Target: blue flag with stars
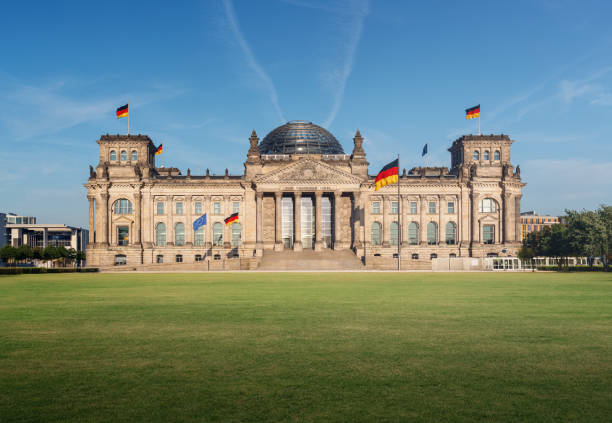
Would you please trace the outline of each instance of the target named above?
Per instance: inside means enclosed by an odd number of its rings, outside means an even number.
[[[428,152],[428,143],[426,143],[423,148],[422,155],[423,156],[425,156]]]
[[[206,213],[204,214],[193,222],[193,230],[195,231],[202,226],[206,225]]]

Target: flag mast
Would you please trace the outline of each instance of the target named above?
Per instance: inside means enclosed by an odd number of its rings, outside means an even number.
[[[128,105],[127,126],[127,134],[129,137],[130,133],[130,123],[129,106],[129,100],[127,104]]]
[[[400,194],[400,176],[399,172],[400,166],[400,156],[398,152],[398,179],[397,183],[398,187],[398,195],[397,199],[398,203],[397,211],[398,221],[398,257],[397,270],[400,271],[401,269],[401,227],[402,229],[401,222],[401,218],[400,209],[401,205]]]
[[[480,116],[480,111],[479,110],[478,117],[478,134],[480,137],[481,133]],[[479,106],[480,108],[480,104],[479,102]]]

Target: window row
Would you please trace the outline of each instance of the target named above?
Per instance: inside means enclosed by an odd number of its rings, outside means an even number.
[[[115,214],[133,214],[133,209],[131,201],[124,199],[118,199],[113,205],[113,210]],[[161,215],[165,214],[165,202],[156,202],[156,214]],[[180,215],[184,214],[184,202],[175,202],[175,214]],[[203,212],[202,202],[194,202],[194,215],[201,215]],[[214,202],[212,214],[217,215],[222,215],[221,204],[220,202]],[[240,213],[240,202],[233,202],[232,207],[232,213]]]
[[[444,239],[446,244],[454,246],[457,242],[457,225],[453,222],[448,222],[445,226]],[[426,227],[426,241],[428,245],[436,245],[439,243],[438,236],[438,224],[435,222],[429,222]],[[420,242],[420,237],[419,224],[416,222],[411,222],[408,226],[407,240],[409,245],[418,245]],[[371,229],[371,245],[382,245],[382,226],[380,222],[373,222]],[[491,244],[495,243],[495,225],[483,225],[482,230],[482,241],[486,244]],[[399,226],[397,222],[392,222],[390,226],[390,245],[397,245],[399,236]]]
[[[224,223],[217,222],[212,225],[213,246],[223,246],[224,242]],[[162,247],[166,245],[167,241],[166,232],[166,224],[160,221],[155,228],[155,242],[156,246]],[[182,223],[177,223],[174,228],[174,246],[181,246],[185,245],[185,225]],[[231,246],[241,246],[241,223],[233,223],[231,226]],[[200,227],[194,233],[194,237],[193,246],[205,246],[205,227]]]
[[[373,201],[372,204],[372,214],[381,214],[381,201]],[[409,214],[418,214],[418,203],[415,201],[411,201],[409,204]],[[437,212],[437,202],[431,201],[433,202],[428,202],[428,213],[433,214]],[[450,200],[447,204],[447,213],[455,213],[455,202]],[[398,214],[398,201],[391,201],[391,214]]]
[[[222,215],[222,202],[212,202],[212,215]],[[194,205],[194,215],[201,215],[203,212],[203,206],[201,201],[197,201],[193,203]],[[179,215],[184,213],[184,202],[174,202],[174,208],[175,214],[179,214]],[[165,214],[165,202],[159,201],[156,204],[156,214],[161,215]],[[232,213],[240,213],[240,202],[232,202]]]
[[[480,159],[480,151],[478,150],[474,150],[473,155],[473,160],[475,161],[479,161]],[[483,155],[483,160],[485,161],[489,161],[490,159],[490,154],[489,150],[484,150]],[[493,160],[495,161],[499,161],[501,155],[499,150],[495,150],[493,156]]]
[[[407,237],[409,245],[418,245],[420,241],[419,238],[419,224],[415,222],[411,222],[408,226],[408,232]],[[448,222],[445,227],[445,240],[446,244],[453,245],[457,242],[456,238],[457,232],[455,222]],[[371,245],[382,245],[382,225],[378,222],[373,222],[371,229]],[[430,245],[434,245],[438,244],[438,225],[434,222],[429,222],[427,225],[427,243]],[[397,222],[392,222],[390,226],[390,245],[397,245],[399,236],[399,226]]]
[[[120,153],[120,160],[123,161],[127,161],[128,159],[128,152],[125,150],[121,150]],[[117,153],[115,150],[111,150],[109,156],[110,161],[117,161]],[[136,150],[132,150],[131,153],[131,161],[137,161],[138,159],[138,153]]]

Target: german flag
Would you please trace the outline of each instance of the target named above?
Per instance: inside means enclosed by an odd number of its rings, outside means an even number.
[[[158,155],[163,153],[163,143],[161,144],[156,148],[155,155]]]
[[[233,223],[238,223],[239,221],[239,215],[238,213],[234,213],[224,220],[225,224],[228,225],[232,224]]]
[[[480,117],[480,105],[477,105],[477,106],[466,109],[466,119],[470,119]]]
[[[129,116],[128,115],[128,104],[125,105],[118,108],[117,107],[116,114],[117,118],[121,118]]]
[[[376,191],[385,186],[394,183],[398,183],[399,177],[399,160],[397,159],[383,167],[376,177]]]

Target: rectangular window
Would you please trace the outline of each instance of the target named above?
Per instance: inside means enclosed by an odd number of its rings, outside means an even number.
[[[416,201],[412,201],[411,203],[410,201],[410,213],[413,214],[417,214],[417,203]]]
[[[448,202],[448,213],[454,213],[455,211],[455,207],[454,202]]]
[[[125,246],[129,244],[129,227],[125,226],[121,226],[119,227],[118,228],[118,240],[117,244],[121,246]]]
[[[434,202],[429,202],[429,213],[431,214],[436,213],[436,203]]]
[[[159,215],[163,215],[164,213],[164,203],[162,202],[157,202],[157,214]]]
[[[221,213],[221,203],[219,202],[214,202],[213,205],[213,214],[218,215],[222,214]]]
[[[372,213],[375,214],[380,214],[380,202],[376,201],[375,200],[372,204]]]
[[[196,202],[195,205],[195,214],[200,215],[202,214],[202,203],[200,202]]]
[[[239,213],[240,209],[240,203],[238,202],[233,202],[233,213]]]
[[[183,214],[183,203],[181,202],[177,202],[176,205],[176,214]]]
[[[486,244],[493,244],[494,242],[494,229],[495,229],[494,225],[484,225],[483,228],[483,242]]]
[[[394,214],[398,214],[398,202],[394,201],[392,201],[391,204],[391,213]]]

